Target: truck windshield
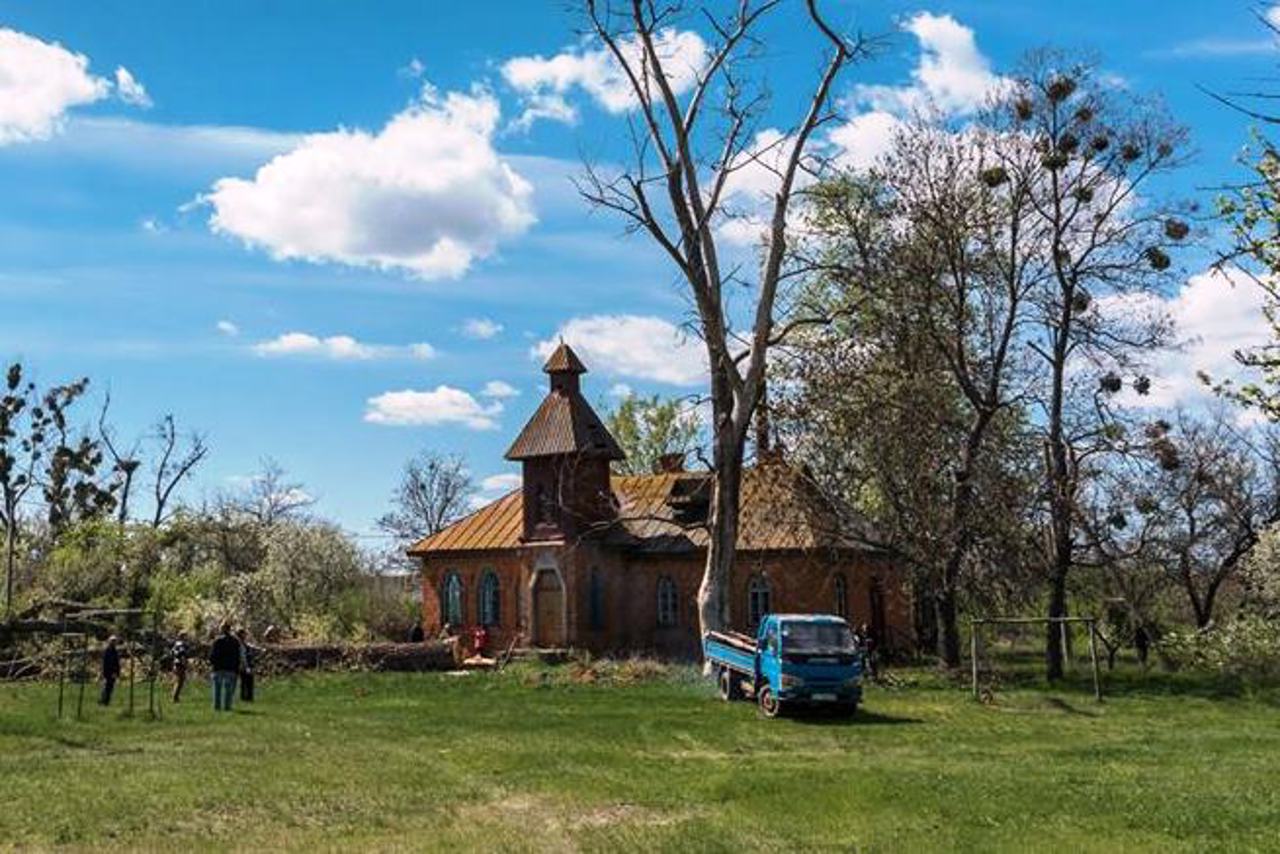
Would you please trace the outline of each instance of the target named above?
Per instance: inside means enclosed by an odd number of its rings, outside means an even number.
[[[785,623],[782,629],[783,651],[790,653],[849,653],[857,651],[852,633],[847,625],[836,623],[797,623]]]

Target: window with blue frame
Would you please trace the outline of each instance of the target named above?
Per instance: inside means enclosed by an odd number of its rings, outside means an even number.
[[[451,571],[446,574],[442,583],[441,595],[442,611],[442,621],[456,628],[460,627],[463,622],[463,586],[461,577],[457,572]]]
[[[484,626],[497,626],[500,622],[500,582],[496,572],[488,569],[483,576],[480,589],[479,604],[479,623]]]

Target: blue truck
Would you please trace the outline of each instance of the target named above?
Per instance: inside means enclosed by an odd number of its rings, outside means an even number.
[[[727,701],[753,697],[764,716],[775,717],[785,709],[801,706],[827,708],[849,716],[855,713],[862,695],[863,652],[847,622],[837,616],[808,614],[769,614],[761,620],[756,637],[734,632],[707,632],[703,639],[704,655],[717,682],[721,698]]]

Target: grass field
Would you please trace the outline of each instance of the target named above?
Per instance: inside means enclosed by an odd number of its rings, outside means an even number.
[[[85,722],[54,721],[56,689],[43,685],[0,685],[0,848],[226,849],[743,850],[1280,850],[1280,709],[1271,698],[1222,697],[1195,682],[1126,681],[1099,707],[1084,690],[1055,693],[1020,687],[985,707],[923,673],[907,674],[908,687],[869,690],[864,712],[851,722],[829,719],[761,720],[749,704],[725,705],[691,671],[630,685],[576,684],[561,671],[512,670],[500,675],[315,675],[268,682],[254,708],[214,717],[203,684],[156,723],[88,706]]]

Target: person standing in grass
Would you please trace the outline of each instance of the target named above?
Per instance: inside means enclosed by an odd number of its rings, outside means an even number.
[[[219,635],[212,644],[209,657],[212,675],[214,709],[218,711],[230,711],[238,673],[241,666],[241,644],[232,633],[231,622],[222,622]]]
[[[249,644],[247,629],[242,627],[237,633],[241,651],[240,672],[240,699],[244,702],[254,702],[254,668],[257,649]]]
[[[102,688],[99,701],[100,705],[106,706],[110,704],[115,684],[121,672],[121,666],[119,652],[117,647],[118,638],[113,635],[108,638],[102,657],[101,668]]]
[[[189,651],[184,635],[179,635],[171,650],[172,663],[175,680],[172,696],[172,702],[179,702],[187,678]]]

